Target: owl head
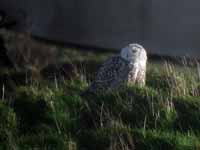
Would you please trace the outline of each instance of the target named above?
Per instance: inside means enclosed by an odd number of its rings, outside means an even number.
[[[138,44],[129,44],[128,46],[124,47],[121,51],[120,55],[121,57],[129,62],[136,61],[139,59],[139,60],[143,60],[146,61],[147,59],[146,52],[144,48],[142,48],[144,47]]]

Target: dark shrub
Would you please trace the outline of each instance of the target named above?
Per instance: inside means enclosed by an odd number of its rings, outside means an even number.
[[[177,118],[175,122],[175,127],[181,130],[186,131],[190,130],[197,131],[200,133],[200,97],[178,97],[174,99],[174,104],[177,114]]]
[[[9,107],[5,104],[1,102],[0,103],[0,141],[1,145],[0,143],[0,149],[5,143],[5,145],[9,144],[7,142],[8,138],[7,140],[8,135],[15,135],[17,129],[16,128],[16,117],[14,112],[12,108]]]
[[[48,114],[50,111],[50,110],[45,100],[43,99],[42,99],[41,95],[37,95],[37,93],[34,93],[34,90],[28,87],[27,88],[23,87],[22,87],[17,90],[17,95],[15,100],[14,101],[14,111],[16,112],[17,116],[17,118],[18,126],[20,130],[25,132],[28,131],[30,132],[36,127],[42,123],[49,121]]]

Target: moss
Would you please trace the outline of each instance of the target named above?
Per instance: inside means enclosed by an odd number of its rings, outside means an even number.
[[[17,116],[18,127],[21,131],[25,132],[29,132],[33,131],[35,127],[36,127],[42,123],[47,122],[49,121],[49,117],[48,114],[50,111],[50,109],[47,103],[43,98],[41,95],[37,95],[38,93],[35,89],[22,87],[18,89],[16,98],[14,101],[14,111],[16,112]]]
[[[124,147],[131,149],[154,150],[158,150],[162,149],[167,150],[196,150],[200,148],[200,145],[199,138],[195,136],[195,135],[191,133],[183,134],[179,132],[174,132],[155,130],[136,129],[134,129],[128,128],[124,126],[123,127],[109,126],[111,127],[107,127],[99,128],[95,130],[87,130],[81,133],[80,132],[79,142],[79,146],[83,149],[91,150],[96,149],[106,150],[107,149],[113,147],[111,148],[121,149],[126,148]],[[120,145],[121,143],[123,146],[122,148]]]
[[[110,141],[109,136],[108,138],[107,133],[96,132],[91,130],[86,130],[84,131],[80,134],[78,139],[79,143],[79,147],[82,149],[92,150],[96,149],[94,150],[103,150],[108,149]]]
[[[191,130],[200,133],[200,101],[200,97],[194,97],[188,96],[190,97],[178,97],[174,99],[174,105],[178,116],[175,123],[175,127],[181,130],[186,131]]]
[[[62,150],[67,149],[67,145],[66,147],[65,142],[67,142],[67,139],[64,139],[60,136],[56,134],[28,134],[30,135],[22,136],[18,139],[18,147],[23,150],[28,149],[37,149],[42,150],[44,149],[59,150],[57,149]]]
[[[0,125],[0,149],[2,145],[2,147],[3,147],[7,146],[8,138],[8,134],[11,135],[15,135],[17,130],[16,124],[17,126],[16,119],[16,115],[13,110],[13,109],[8,106],[5,104],[1,102],[0,103],[0,120],[1,118]]]
[[[113,123],[106,127],[96,128],[98,129],[92,130],[83,130],[78,136],[78,141],[80,148],[91,150],[96,149],[100,150],[113,149],[119,150],[130,149],[134,149],[134,143],[131,132],[131,129],[120,122],[115,120],[113,120]]]
[[[134,130],[133,133],[134,138],[136,142],[136,149],[151,150],[158,150],[162,149],[167,150],[192,150],[199,149],[200,147],[199,138],[192,134],[182,134],[177,132],[177,133],[155,130],[146,130],[141,129],[137,130]]]
[[[65,132],[69,133],[73,132],[73,133],[77,130],[79,130],[79,126],[81,126],[81,124],[77,123],[81,114],[81,107],[83,107],[83,105],[81,97],[77,95],[58,95],[53,98],[55,98],[51,103],[52,110],[51,115],[53,118],[53,120],[59,124],[59,129],[60,127],[61,132]]]

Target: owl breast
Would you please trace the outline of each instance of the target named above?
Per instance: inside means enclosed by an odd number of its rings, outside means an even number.
[[[128,83],[126,84],[131,85],[135,85],[135,84],[140,86],[144,86],[145,85],[146,75],[146,61],[145,63],[142,61],[137,61],[139,62],[131,63],[129,65],[128,80],[127,78]]]

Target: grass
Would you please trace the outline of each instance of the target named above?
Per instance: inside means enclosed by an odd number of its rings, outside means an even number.
[[[6,70],[6,71],[1,70],[0,76],[2,84],[1,85],[0,120],[0,149],[19,150],[98,150],[157,150],[161,149],[168,150],[200,150],[200,95],[198,70],[195,65],[179,65],[164,61],[158,61],[149,60],[147,74],[147,85],[143,88],[135,86],[131,87],[124,87],[115,92],[104,95],[93,95],[81,96],[86,89],[93,78],[95,71],[98,67],[110,54],[105,54],[89,52],[82,52],[60,48],[61,52],[58,65],[45,68],[41,73],[41,78],[37,80],[33,81],[30,76],[25,73]],[[65,74],[70,73],[70,77]],[[71,66],[68,68],[63,66]]]

